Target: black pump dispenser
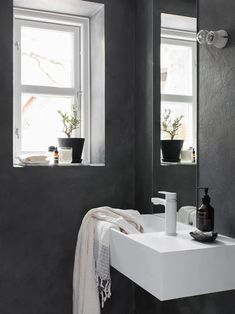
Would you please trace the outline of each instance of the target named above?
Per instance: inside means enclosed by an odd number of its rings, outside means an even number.
[[[202,199],[202,203],[201,207],[197,210],[197,227],[200,231],[205,232],[210,232],[214,230],[214,208],[210,205],[210,201],[211,201],[210,197],[208,194],[208,188],[200,188],[198,189],[203,189],[205,194]]]
[[[210,198],[208,194],[208,192],[209,188],[198,188],[200,189],[204,189],[204,192],[205,194],[202,199],[202,203],[205,204],[210,204]]]

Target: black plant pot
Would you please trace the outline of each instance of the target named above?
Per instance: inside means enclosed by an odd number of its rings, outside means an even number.
[[[72,163],[81,163],[82,161],[81,157],[83,149],[85,139],[83,138],[58,138],[58,141],[59,147],[71,147],[72,149]]]
[[[180,155],[184,140],[161,140],[162,155],[163,157],[162,161],[165,162],[179,162],[180,160]]]

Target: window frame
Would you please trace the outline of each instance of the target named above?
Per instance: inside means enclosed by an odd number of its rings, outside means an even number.
[[[170,44],[182,46],[187,46],[192,48],[192,96],[184,95],[165,94],[161,92],[161,103],[164,102],[181,103],[179,104],[186,103],[192,103],[192,121],[193,123],[192,128],[193,140],[192,144],[194,148],[197,148],[197,51],[196,32],[188,31],[183,31],[174,29],[162,28],[161,31],[161,44]]]
[[[90,163],[90,41],[89,18],[75,16],[24,9],[14,8],[14,91],[14,95],[13,142],[13,156],[14,162],[17,162],[17,157],[22,154],[21,147],[21,93],[31,93],[35,95],[41,95],[70,96],[75,98],[79,106],[80,112],[81,124],[77,136],[85,137],[85,143],[83,157],[85,163]],[[21,73],[20,34],[20,29],[23,25],[41,28],[62,30],[63,31],[73,31],[75,36],[74,39],[74,83],[72,88],[53,87],[32,85],[25,85],[21,84]],[[35,152],[24,152],[24,154],[30,153],[35,154]],[[36,153],[46,153],[37,151]]]

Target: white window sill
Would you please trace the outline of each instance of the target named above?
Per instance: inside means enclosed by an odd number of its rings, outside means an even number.
[[[59,164],[28,164],[18,163],[14,163],[13,166],[14,168],[18,168],[35,167],[44,167],[53,168],[70,167],[68,168],[75,167],[103,167],[106,165],[104,164],[85,164],[81,163]]]
[[[189,161],[173,162],[162,162],[161,160],[161,166],[197,166],[197,164],[198,163]]]

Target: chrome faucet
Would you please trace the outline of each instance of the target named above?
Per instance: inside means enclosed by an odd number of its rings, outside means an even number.
[[[161,205],[165,206],[165,234],[174,236],[177,234],[176,231],[177,211],[177,193],[159,191],[158,193],[161,194],[165,195],[165,199],[161,198],[152,198],[151,200],[154,205]]]

